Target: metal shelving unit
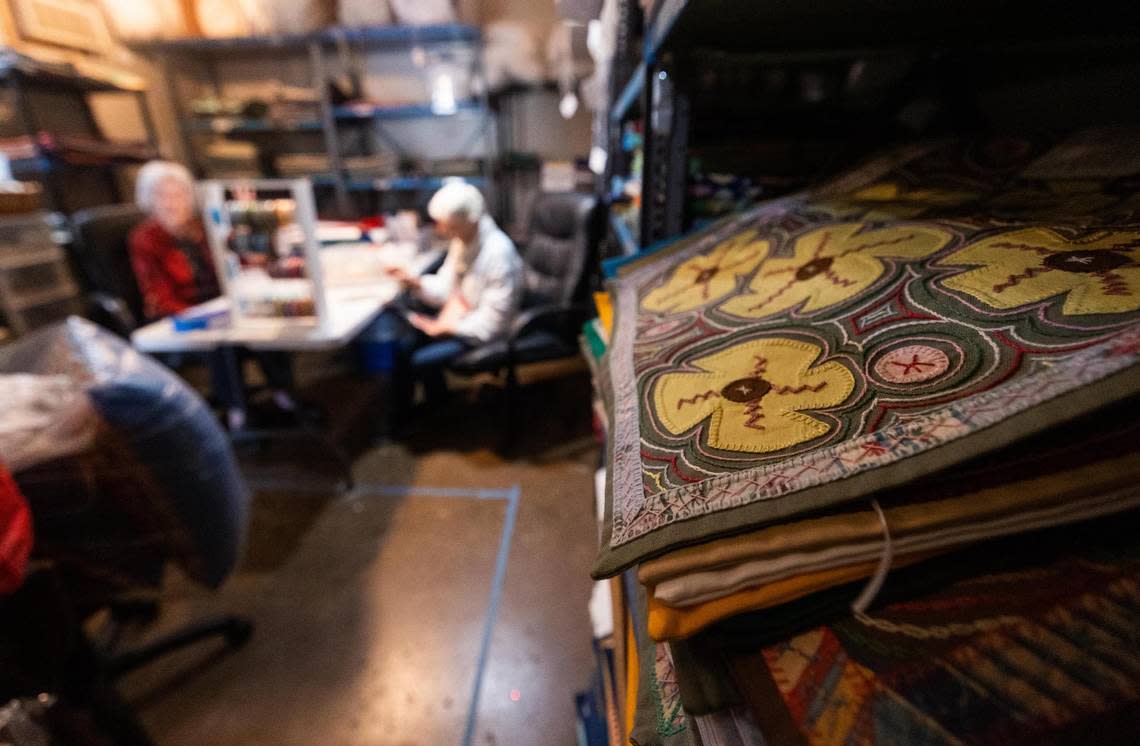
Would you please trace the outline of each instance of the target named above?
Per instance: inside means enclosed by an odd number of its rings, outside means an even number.
[[[314,43],[330,48],[343,42],[375,48],[399,49],[419,45],[430,45],[460,42],[481,42],[481,35],[478,27],[462,24],[439,24],[422,26],[332,27],[312,33],[297,35],[273,35],[227,38],[190,38],[136,42],[131,44],[133,50],[150,54],[160,54],[180,51],[199,54],[225,55],[248,53],[258,54],[277,51],[305,51]]]
[[[638,233],[632,241],[639,251],[679,235],[687,223],[686,181],[691,147],[731,136],[735,142],[747,142],[750,133],[846,141],[845,157],[881,146],[890,133],[892,108],[922,83],[942,84],[949,64],[937,69],[943,60],[988,50],[996,58],[1016,50],[1043,51],[1081,63],[1136,40],[1140,14],[1133,9],[1123,15],[1106,1],[1082,5],[1014,0],[996,5],[980,0],[949,4],[931,0],[892,3],[879,0],[850,0],[822,5],[736,0],[658,0],[644,17],[623,3],[617,32],[619,43],[611,84],[608,143],[609,165],[602,189],[608,205],[620,199],[620,186],[629,181],[641,182]],[[901,57],[908,57],[912,66],[875,105],[859,109],[849,101],[817,100],[810,94],[778,101],[760,96],[759,75],[745,75],[746,71],[790,70],[792,75],[848,71],[857,60],[872,64]],[[704,76],[709,59],[732,60],[721,71],[723,79],[752,80],[733,89],[723,84],[712,94]],[[641,129],[641,169],[635,173],[621,139],[633,122]],[[629,238],[613,234],[610,243],[620,253],[630,252]],[[633,49],[622,40],[639,37],[641,42]]]
[[[48,213],[37,213],[24,216],[0,216],[0,311],[7,326],[14,333],[19,335],[82,310],[80,290],[71,272],[65,253],[59,244],[59,220]]]
[[[338,212],[347,217],[357,212],[355,195],[427,191],[438,187],[443,177],[406,174],[374,179],[361,178],[346,167],[344,145],[355,127],[370,126],[383,146],[402,159],[405,155],[398,140],[386,130],[383,123],[443,117],[479,117],[476,131],[464,148],[473,151],[482,142],[479,176],[457,175],[493,192],[494,163],[497,153],[493,127],[494,117],[482,80],[482,34],[477,27],[457,24],[418,27],[394,26],[367,28],[336,27],[305,35],[155,41],[134,45],[133,49],[154,59],[162,72],[180,124],[182,140],[193,171],[206,176],[196,137],[205,134],[254,142],[258,147],[260,177],[281,177],[274,164],[275,154],[268,145],[277,139],[296,133],[321,134],[328,167],[310,174],[316,187],[331,193]],[[334,105],[327,83],[331,58],[348,50],[357,53],[457,47],[470,53],[473,88],[480,91],[477,98],[457,101],[453,110],[442,113],[425,104],[388,106],[365,103]],[[296,57],[306,55],[318,105],[315,119],[264,118],[188,115],[180,97],[179,74],[186,64],[204,65],[219,99],[223,94],[217,67],[227,61],[253,56]]]
[[[622,0],[619,7],[616,41],[609,82],[610,104],[604,116],[605,132],[606,168],[599,182],[599,200],[610,213],[607,255],[628,255],[637,251],[639,242],[622,219],[614,213],[617,209],[634,210],[633,206],[619,206],[626,200],[624,187],[627,182],[641,182],[641,173],[634,173],[634,156],[625,146],[624,128],[626,123],[642,110],[647,70],[642,58],[642,44],[643,12],[637,0]]]
[[[158,155],[157,137],[142,85],[128,85],[117,81],[82,74],[67,64],[46,63],[11,51],[0,56],[0,135],[15,178],[39,182],[43,188],[46,204],[52,210],[67,213],[86,207],[120,201],[124,198],[116,169],[121,166],[140,163]],[[88,98],[89,94],[120,94],[134,98],[146,135],[146,141],[138,143],[117,143],[105,138],[96,121]]]
[[[361,179],[349,179],[345,182],[347,188],[351,191],[433,191],[439,189],[443,184],[445,179],[454,177],[395,177],[393,178]],[[310,178],[316,186],[333,186],[335,182],[334,177],[326,175],[318,174]],[[486,180],[481,177],[461,177],[466,181],[480,188],[488,186]]]

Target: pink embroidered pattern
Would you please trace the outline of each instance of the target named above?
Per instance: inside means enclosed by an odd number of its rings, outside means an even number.
[[[950,368],[950,360],[943,351],[931,346],[915,344],[893,349],[882,355],[874,365],[874,372],[880,379],[891,383],[902,384],[920,383],[934,379],[945,373]]]

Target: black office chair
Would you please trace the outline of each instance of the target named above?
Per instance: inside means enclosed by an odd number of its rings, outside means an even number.
[[[465,375],[487,372],[497,375],[505,370],[508,435],[513,433],[514,403],[517,387],[517,365],[575,357],[580,354],[577,339],[583,322],[592,315],[589,306],[582,300],[586,287],[587,268],[598,237],[598,211],[594,195],[577,193],[546,193],[538,196],[531,212],[526,239],[518,248],[524,264],[524,291],[520,313],[507,337],[474,348],[453,361],[449,367],[454,372]]]
[[[168,654],[204,640],[221,639],[235,649],[245,644],[253,630],[250,620],[230,615],[201,620],[139,647],[123,649],[118,634],[128,623],[153,619],[158,611],[157,596],[167,565],[178,565],[185,576],[207,587],[217,587],[235,570],[248,528],[251,497],[226,436],[203,401],[167,369],[134,350],[112,334],[84,321],[71,319],[0,348],[0,372],[71,376],[96,414],[91,444],[81,450],[27,466],[13,475],[32,512],[36,534],[33,556],[36,578],[22,604],[0,608],[0,696],[34,696],[37,691],[53,692],[71,707],[89,709],[115,745],[148,746],[151,741],[115,693],[115,679]],[[96,641],[87,622],[108,610],[107,637]],[[107,743],[95,739],[72,742]]]
[[[95,321],[125,338],[145,319],[142,297],[130,261],[128,240],[131,230],[145,219],[145,214],[133,204],[94,207],[78,211],[72,217],[73,242],[72,253],[74,262],[89,289],[89,315]]]

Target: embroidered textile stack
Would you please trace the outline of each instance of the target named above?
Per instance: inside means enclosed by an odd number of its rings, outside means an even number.
[[[588,330],[599,402],[607,427],[607,510],[596,576],[615,576],[624,648],[615,657],[624,674],[625,726],[634,743],[1010,743],[1028,740],[1126,742],[1140,707],[1140,541],[1140,423],[1140,147],[1134,133],[1099,130],[1059,140],[1002,138],[970,143],[946,142],[898,149],[819,189],[760,205],[620,268],[610,288],[614,322]]]

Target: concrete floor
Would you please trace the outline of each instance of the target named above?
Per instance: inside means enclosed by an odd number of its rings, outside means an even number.
[[[461,744],[477,677],[483,689],[474,716],[473,744],[575,744],[573,692],[586,687],[593,666],[587,605],[590,588],[588,572],[597,544],[592,491],[597,452],[589,434],[588,385],[581,375],[526,387],[515,459],[485,445],[499,440],[501,413],[493,395],[482,401],[461,400],[423,422],[407,442],[364,449],[355,460],[356,492],[337,494],[327,470],[305,447],[260,455],[247,470],[257,491],[247,553],[239,570],[217,593],[198,589],[174,577],[168,583],[162,618],[147,634],[155,634],[208,614],[235,613],[253,618],[257,632],[245,649],[228,654],[209,644],[164,659],[123,679],[122,690],[159,744]],[[482,498],[447,490],[508,490],[517,485],[519,500],[485,666],[478,667],[509,502],[502,491]],[[358,413],[370,407],[334,387],[335,409]]]

